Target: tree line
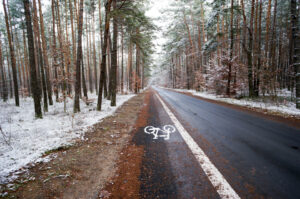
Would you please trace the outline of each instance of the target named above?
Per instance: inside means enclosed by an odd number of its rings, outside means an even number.
[[[41,0],[2,0],[4,12],[0,14],[1,21],[0,26],[0,90],[2,99],[6,101],[10,98],[14,98],[16,106],[20,105],[20,97],[33,97],[36,117],[41,119],[44,112],[48,112],[48,107],[55,103],[63,103],[66,111],[66,101],[70,99],[74,100],[74,112],[80,112],[80,99],[89,104],[88,92],[96,92],[98,96],[97,105],[97,110],[100,111],[103,97],[111,100],[111,106],[116,106],[116,92],[122,93],[133,92],[138,93],[145,85],[150,72],[153,33],[156,28],[151,21],[145,14],[146,10],[145,1],[123,0],[51,0],[50,5],[43,5]]]
[[[300,49],[299,20],[300,2],[296,0],[214,0],[209,3],[203,0],[180,0],[173,3],[172,7],[165,12],[174,19],[168,28],[167,36],[168,41],[164,48],[167,53],[163,65],[169,72],[170,86],[176,88],[183,88],[210,91],[227,96],[243,96],[256,97],[269,95],[276,96],[279,89],[287,89],[295,93],[296,108],[300,108]]]

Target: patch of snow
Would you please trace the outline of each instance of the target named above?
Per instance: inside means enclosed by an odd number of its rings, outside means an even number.
[[[228,103],[230,104],[234,104],[247,107],[258,108],[267,110],[271,112],[275,112],[298,117],[300,116],[300,110],[296,108],[296,104],[293,102],[287,101],[283,104],[270,103],[264,102],[254,101],[250,99],[241,99],[225,98],[221,96],[218,96],[214,94],[206,92],[199,92],[194,90],[178,89],[172,89],[174,90],[182,92],[186,92],[190,93],[195,96],[203,97],[203,98],[215,100]],[[277,96],[287,96],[291,95],[291,93],[287,91],[283,91]]]
[[[117,107],[110,107],[110,101],[103,99],[102,111],[96,111],[97,101],[97,95],[93,94],[89,94],[89,99],[95,99],[93,103],[87,106],[82,100],[80,103],[81,112],[79,113],[73,114],[73,99],[67,99],[67,111],[64,113],[64,103],[54,103],[54,106],[49,106],[49,111],[43,115],[43,119],[35,119],[34,107],[32,98],[25,98],[20,100],[20,107],[16,107],[14,104],[14,100],[12,99],[5,103],[0,101],[0,125],[5,135],[0,134],[0,183],[7,183],[19,176],[14,173],[19,169],[28,167],[28,165],[40,162],[46,162],[56,157],[52,155],[42,158],[41,157],[46,151],[74,143],[76,139],[84,139],[85,132],[94,124],[100,122],[103,118],[113,114],[118,107],[135,95],[117,95]]]
[[[8,193],[6,192],[2,193],[0,193],[0,197],[4,197],[8,195]]]

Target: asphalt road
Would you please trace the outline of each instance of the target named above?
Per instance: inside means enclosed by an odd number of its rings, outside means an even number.
[[[198,145],[235,191],[242,198],[300,198],[300,130],[292,127],[244,112],[229,108],[165,89],[155,88],[156,91]],[[221,198],[206,175],[177,129],[174,133],[170,133],[170,139],[166,140],[162,137],[153,140],[154,135],[145,133],[144,128],[140,128],[133,141],[138,145],[143,145],[145,149],[145,154],[140,178],[141,182],[141,194],[143,198]],[[174,125],[172,121],[153,91],[151,94],[148,125],[163,129],[164,125]]]

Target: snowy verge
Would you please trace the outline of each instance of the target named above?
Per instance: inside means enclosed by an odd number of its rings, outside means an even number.
[[[288,101],[287,101],[283,104],[274,103],[266,102],[256,101],[249,99],[241,99],[225,98],[221,96],[217,96],[217,95],[206,92],[199,92],[194,90],[178,89],[170,89],[176,91],[183,92],[187,92],[195,96],[197,96],[208,99],[224,102],[231,104],[253,108],[258,108],[263,110],[267,110],[269,112],[274,113],[278,113],[289,116],[296,117],[300,117],[300,110],[296,108],[296,104],[292,102]]]
[[[0,101],[0,125],[2,129],[2,133],[0,135],[0,183],[6,183],[16,178],[18,173],[17,170],[27,167],[29,163],[48,161],[52,157],[40,158],[47,151],[66,145],[70,145],[79,139],[83,139],[84,133],[94,124],[101,121],[103,118],[113,114],[116,110],[116,109],[135,95],[117,95],[117,107],[110,107],[110,101],[103,99],[102,111],[96,111],[97,101],[97,95],[93,94],[89,94],[89,99],[94,99],[94,102],[87,106],[82,100],[80,103],[81,112],[73,115],[73,100],[69,99],[67,103],[67,110],[65,114],[64,109],[64,103],[56,103],[52,106],[49,106],[49,111],[43,115],[43,119],[35,119],[33,104],[33,100],[30,98],[21,99],[19,108],[14,105],[14,100],[10,100],[5,103]]]

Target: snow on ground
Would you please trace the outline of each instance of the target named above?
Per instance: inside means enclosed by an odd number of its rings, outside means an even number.
[[[194,90],[177,89],[173,89],[181,92],[188,92],[195,96],[197,96],[209,99],[225,102],[230,104],[234,104],[247,107],[258,108],[266,110],[273,112],[285,114],[287,115],[299,117],[300,115],[300,110],[296,108],[296,104],[292,102],[286,100],[285,102],[280,104],[276,104],[275,102],[272,103],[268,102],[256,101],[249,99],[241,99],[225,98],[221,96],[217,96],[217,95],[206,92],[198,92]],[[287,97],[291,95],[290,92],[284,91],[281,92],[277,94],[280,94],[277,96],[283,96]]]
[[[5,103],[0,101],[0,125],[3,131],[0,135],[0,184],[7,182],[17,177],[18,176],[8,177],[10,173],[18,170],[18,169],[26,167],[29,163],[33,163],[41,161],[48,161],[52,157],[40,158],[42,154],[49,150],[57,148],[61,146],[72,144],[76,138],[78,139],[82,139],[85,132],[94,124],[98,122],[105,117],[113,114],[118,107],[135,95],[117,95],[117,107],[110,107],[110,101],[104,99],[101,112],[96,111],[97,97],[95,94],[89,94],[89,99],[95,99],[93,103],[88,106],[83,102],[80,103],[81,112],[74,115],[73,112],[73,100],[69,99],[67,103],[67,112],[65,113],[63,108],[65,104],[61,103],[54,103],[54,105],[49,107],[49,112],[45,113],[42,119],[35,119],[33,103],[32,98],[21,99],[20,103],[20,107],[15,107],[13,99]]]

